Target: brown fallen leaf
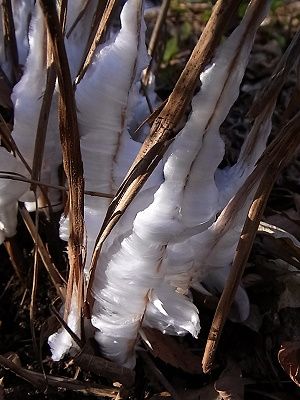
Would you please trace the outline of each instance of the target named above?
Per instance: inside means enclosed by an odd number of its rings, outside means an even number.
[[[279,213],[266,217],[266,221],[270,224],[280,228],[284,230],[292,235],[297,239],[300,240],[300,235],[299,216],[296,210],[290,209],[283,212]]]
[[[182,370],[191,374],[202,374],[201,357],[194,355],[192,351],[181,344],[174,338],[170,336],[165,335],[158,331],[154,329],[148,328],[143,328],[141,335],[142,338],[145,342],[153,355],[166,363],[171,365],[176,368],[182,369]]]
[[[150,399],[151,400],[163,400],[170,399],[171,397],[170,393],[166,392],[161,392],[161,393],[153,395]]]
[[[284,370],[296,384],[296,385],[300,386],[300,341],[293,342],[284,342],[281,346],[281,348],[278,353],[278,359],[281,366]]]
[[[214,386],[216,391],[218,392],[222,400],[244,400],[244,383],[241,372],[240,366],[236,363],[232,361],[228,361],[227,367],[221,374],[218,380],[216,381]]]

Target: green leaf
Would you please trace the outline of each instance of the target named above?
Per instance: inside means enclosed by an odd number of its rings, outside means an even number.
[[[169,62],[175,54],[177,54],[179,50],[178,41],[178,40],[177,36],[173,36],[167,41],[163,57],[163,61],[165,62]]]

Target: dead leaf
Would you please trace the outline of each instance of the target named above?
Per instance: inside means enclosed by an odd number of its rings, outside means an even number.
[[[296,239],[300,240],[299,216],[296,210],[290,209],[291,210],[287,210],[283,213],[280,213],[272,215],[266,218],[266,219],[268,223],[280,228],[293,235]]]
[[[223,400],[244,400],[244,383],[240,367],[238,364],[232,361],[228,361],[227,367],[221,374],[219,378],[214,385],[215,389]]]
[[[278,310],[288,307],[292,308],[296,308],[300,307],[300,271],[293,266],[286,263],[281,262],[280,265],[281,266],[285,264],[287,265],[287,269],[286,273],[278,276],[277,279],[285,285],[284,289],[280,296],[278,303]]]
[[[167,392],[162,392],[158,394],[156,394],[149,399],[151,400],[160,400],[169,399],[171,398],[171,394]]]
[[[18,354],[13,352],[8,352],[4,354],[5,357],[16,365],[16,366],[21,367],[22,367],[21,362],[21,361]]]
[[[278,359],[281,366],[284,370],[297,385],[300,386],[300,340],[295,342],[286,342],[282,344],[278,354]]]
[[[295,247],[300,248],[300,243],[292,234],[281,228],[277,226],[269,224],[269,223],[261,221],[258,230],[259,233],[263,233],[268,234],[275,238],[276,239],[284,239],[290,241],[294,244]]]
[[[202,374],[201,361],[201,357],[194,355],[192,351],[181,344],[174,338],[163,334],[155,329],[147,328],[143,328],[142,337],[145,342],[153,355],[168,364],[172,365],[173,367],[182,369],[182,370],[191,374]]]

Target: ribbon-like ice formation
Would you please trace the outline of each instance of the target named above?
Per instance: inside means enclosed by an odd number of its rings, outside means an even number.
[[[94,303],[91,321],[103,355],[131,369],[135,364],[135,348],[141,326],[146,325],[174,335],[191,334],[196,337],[200,329],[198,312],[188,292],[191,286],[197,287],[206,278],[207,286],[221,291],[231,264],[240,234],[255,188],[245,197],[245,205],[230,219],[229,214],[237,192],[252,171],[265,146],[271,127],[272,107],[265,111],[264,125],[257,119],[243,147],[237,164],[228,170],[217,169],[224,156],[224,144],[219,133],[219,128],[237,98],[256,31],[268,10],[269,2],[252,0],[240,25],[218,48],[210,64],[200,76],[201,89],[192,102],[192,110],[185,126],[177,136],[151,178],[129,207],[104,245],[95,271],[92,292]],[[145,31],[142,0],[127,0],[121,12],[121,29],[98,47],[91,64],[76,89],[75,94],[86,190],[114,194],[121,183],[141,145],[132,139],[129,127],[137,125],[145,102],[140,92],[140,78],[149,61],[145,44]],[[28,8],[34,9],[29,31],[29,43],[18,15],[26,2],[14,3],[21,60],[28,51],[23,77],[14,88],[12,97],[15,109],[15,118],[13,136],[28,164],[32,166],[34,144],[42,98],[46,80],[45,47],[45,25],[38,3],[28,2]],[[84,28],[91,24],[97,1],[76,0],[68,3],[65,44],[73,80],[80,67],[88,39],[88,31]],[[48,183],[56,183],[54,176],[61,159],[58,141],[56,90],[50,114],[41,179]],[[109,205],[109,199],[85,195],[84,214],[87,237],[87,268],[90,262],[95,241]],[[1,232],[13,233],[15,228],[8,229],[8,218],[15,222],[17,201],[28,185],[5,180],[5,185],[12,188],[10,200],[14,210],[7,210],[7,200],[0,201]],[[67,332],[61,329],[49,338],[53,359],[58,360],[75,345]],[[77,294],[74,292],[67,324],[80,337],[80,329]],[[249,306],[245,292],[240,287],[236,298],[240,319],[246,318]],[[2,69],[9,72],[9,60],[4,58],[3,31],[0,29],[0,60]],[[21,170],[17,161],[7,153],[1,152],[0,163],[9,157],[11,170]],[[61,220],[61,238],[68,240],[68,217]],[[83,9],[82,17],[76,20]]]

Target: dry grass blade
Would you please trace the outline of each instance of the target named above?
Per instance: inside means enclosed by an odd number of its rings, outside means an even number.
[[[70,28],[65,34],[66,38],[70,38],[69,37],[77,25],[84,15],[87,10],[87,9],[89,5],[89,0],[85,0],[85,3],[81,10],[79,14],[76,18],[74,22]]]
[[[193,95],[196,83],[199,76],[209,62],[219,42],[226,27],[226,23],[237,8],[240,2],[236,0],[224,1],[226,0],[219,0],[214,7],[212,14],[181,75],[174,89],[167,102],[160,113],[155,120],[149,135],[137,156],[124,181],[118,191],[109,208],[104,222],[96,241],[91,264],[91,276],[89,284],[89,288],[92,286],[93,274],[100,252],[103,243],[128,206],[142,187],[169,146],[170,142],[174,137],[176,128],[182,117]]]
[[[3,0],[2,2],[4,22],[5,40],[6,40],[5,44],[6,50],[9,54],[12,62],[12,81],[13,79],[12,85],[18,82],[20,76],[18,51],[15,32],[14,22],[12,9],[11,0]]]
[[[86,73],[87,69],[91,62],[97,47],[101,42],[108,26],[112,18],[114,10],[118,4],[118,0],[108,0],[105,8],[103,13],[103,1],[99,1],[99,3],[94,19],[94,25],[91,32],[88,43],[87,48],[86,55],[85,55],[81,66],[77,76],[75,80],[76,85],[80,82]]]
[[[66,187],[58,185],[53,185],[48,183],[44,183],[40,181],[27,178],[24,175],[16,173],[12,173],[8,171],[4,171],[0,170],[0,178],[3,179],[7,179],[26,182],[30,183],[33,185],[37,185],[41,187],[43,187],[55,189],[65,192],[66,192],[70,191]],[[100,192],[84,190],[84,194],[92,196],[108,198],[113,198],[114,196],[115,195]]]
[[[25,287],[27,282],[25,282],[24,271],[25,273],[23,262],[23,258],[18,244],[14,236],[10,238],[7,238],[4,243],[4,245],[9,256],[11,263],[18,278],[21,284]]]
[[[12,112],[13,108],[13,105],[11,99],[12,87],[9,81],[2,68],[0,66],[0,105],[5,108]]]
[[[20,208],[20,213],[29,232],[32,238],[36,243],[38,251],[47,271],[52,282],[56,290],[59,297],[63,300],[65,299],[65,290],[64,290],[66,283],[54,265],[49,254],[44,245],[38,233],[29,213],[25,207]]]
[[[28,172],[31,173],[31,169],[30,167],[22,155],[12,136],[11,135],[11,131],[3,118],[1,114],[0,115],[0,134],[1,138],[9,150],[19,157]]]
[[[63,319],[53,305],[52,306],[51,304],[50,309],[55,317],[62,327],[66,330],[73,340],[78,346],[81,349],[83,347],[83,343],[78,337],[70,328]]]
[[[35,250],[34,257],[33,274],[31,292],[31,297],[29,310],[30,324],[31,334],[33,345],[34,352],[37,360],[38,358],[39,360],[39,350],[38,348],[34,325],[36,312],[37,298],[36,300],[38,284],[39,268],[39,256],[37,246],[37,242],[35,239]]]
[[[152,70],[154,59],[155,52],[156,52],[159,41],[161,34],[162,28],[165,22],[170,4],[170,0],[163,0],[154,28],[149,42],[148,49],[148,54],[150,55],[151,59],[149,64],[146,70],[143,75],[142,83],[144,87],[147,87],[149,79],[150,73]]]
[[[56,8],[55,3],[44,0],[39,0],[44,14],[51,39],[54,61],[60,90],[59,107],[59,113],[60,133],[62,149],[64,169],[68,180],[69,192],[69,201],[70,235],[68,249],[70,268],[65,306],[65,316],[69,313],[71,301],[71,297],[74,291],[78,294],[79,309],[80,307],[83,281],[82,276],[82,259],[84,232],[83,209],[83,199],[84,191],[83,170],[80,147],[76,108],[69,67],[60,24]]]
[[[211,371],[217,347],[223,327],[228,316],[237,288],[242,276],[262,215],[268,198],[273,185],[279,173],[286,163],[294,154],[300,143],[299,128],[300,130],[300,111],[291,121],[284,126],[280,133],[267,149],[257,166],[255,170],[250,176],[238,193],[237,200],[232,202],[231,208],[236,208],[238,201],[242,198],[238,195],[245,190],[245,187],[251,187],[254,179],[260,182],[253,201],[248,213],[248,217],[243,228],[229,276],[215,313],[207,341],[202,363],[204,373],[207,373]]]
[[[39,389],[43,391],[49,386],[56,388],[63,388],[68,390],[81,392],[85,394],[91,394],[91,395],[107,397],[111,398],[115,398],[118,393],[117,389],[108,388],[101,385],[85,383],[77,380],[53,376],[48,375],[46,376],[47,380],[46,381],[43,374],[28,370],[24,368],[18,366],[14,363],[6,358],[0,354],[0,365],[16,374],[16,375],[30,383]]]
[[[64,36],[65,33],[65,29],[66,23],[67,13],[68,1],[70,0],[61,0],[59,6],[59,18],[61,26],[61,30]]]
[[[42,166],[45,144],[49,117],[53,94],[55,88],[56,76],[50,48],[49,38],[47,34],[47,71],[46,86],[42,102],[38,123],[34,150],[34,154],[32,166],[32,180],[39,180]],[[34,192],[36,190],[36,186],[34,183],[31,188]]]

